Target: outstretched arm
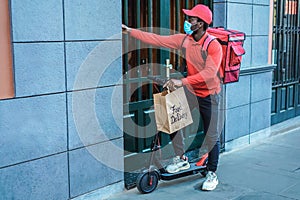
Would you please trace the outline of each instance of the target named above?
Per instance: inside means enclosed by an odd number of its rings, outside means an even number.
[[[131,36],[145,43],[155,46],[169,48],[176,49],[180,49],[181,47],[182,42],[185,36],[185,34],[176,34],[167,36],[163,36],[152,33],[150,33],[135,29],[127,27],[126,25],[122,24],[122,32],[126,34],[128,34],[129,32],[130,36]]]

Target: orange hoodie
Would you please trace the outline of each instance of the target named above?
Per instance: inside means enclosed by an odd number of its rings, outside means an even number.
[[[203,97],[213,94],[219,93],[221,89],[220,84],[220,80],[217,74],[222,58],[222,49],[220,43],[215,40],[211,42],[207,50],[208,54],[207,58],[205,63],[201,55],[202,45],[208,33],[205,33],[201,39],[197,43],[192,36],[188,36],[183,43],[183,47],[186,48],[187,75],[187,77],[181,79],[183,84],[187,86],[191,92],[198,96]],[[131,36],[146,43],[151,45],[156,46],[175,49],[180,49],[183,41],[186,35],[184,34],[176,34],[168,36],[162,36],[152,33],[144,32],[136,29],[132,29],[130,33]]]

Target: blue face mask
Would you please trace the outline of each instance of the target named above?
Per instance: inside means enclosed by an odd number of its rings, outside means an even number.
[[[185,21],[184,24],[184,30],[186,34],[191,35],[193,32],[191,29],[192,24],[187,21]]]

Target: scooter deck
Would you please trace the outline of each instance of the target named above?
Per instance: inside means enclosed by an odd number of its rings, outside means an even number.
[[[205,170],[206,168],[206,166],[196,166],[196,163],[190,163],[190,168],[185,170],[182,170],[176,173],[161,173],[161,175],[160,175],[162,180],[171,180],[183,177],[190,175],[196,174],[200,172]]]

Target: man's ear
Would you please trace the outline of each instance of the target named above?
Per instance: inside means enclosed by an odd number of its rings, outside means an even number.
[[[200,21],[202,22],[197,22],[199,23],[199,27],[203,27],[204,26],[204,22]]]

